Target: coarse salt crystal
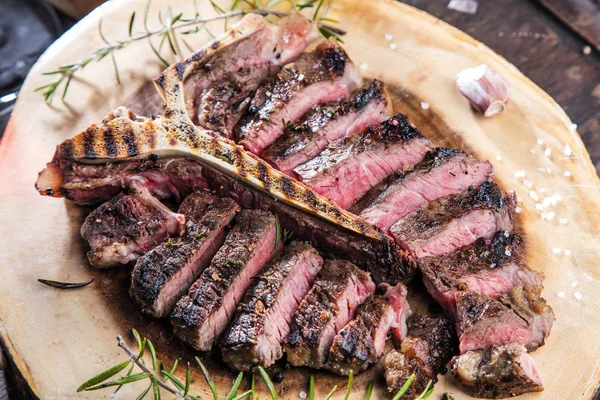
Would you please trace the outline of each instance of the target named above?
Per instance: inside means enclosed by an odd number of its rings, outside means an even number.
[[[571,123],[570,129],[572,130],[576,130],[578,127],[578,125],[574,123],[572,125]]]
[[[562,201],[562,195],[561,197],[560,192],[559,194],[558,192],[554,194],[553,197],[555,199],[558,201]]]
[[[298,76],[298,80],[301,81],[304,79],[305,75],[303,74],[299,74]]]
[[[364,70],[368,69],[368,64],[366,62],[362,62],[359,66],[360,69]]]
[[[390,41],[394,40],[393,39],[393,35],[389,33],[386,33],[384,37],[385,37],[385,40]]]
[[[578,282],[577,281],[573,281],[571,285],[572,288],[574,288],[578,286]]]
[[[568,156],[572,155],[572,151],[571,147],[567,144],[566,146],[565,144],[564,150],[564,154]]]
[[[561,218],[560,217],[559,222],[562,225],[566,225],[568,223],[568,219],[566,218]]]
[[[544,207],[543,206],[541,203],[536,203],[535,208],[538,210],[543,210]]]
[[[546,197],[542,202],[544,208],[546,208],[551,205],[552,201],[552,198],[550,197]]]
[[[300,392],[299,392],[298,396],[300,397],[298,398],[305,399],[307,398],[307,393],[303,391],[302,391]]]
[[[450,0],[449,4],[448,4],[447,8],[460,12],[472,15],[476,13],[478,6],[477,0]]]
[[[496,160],[501,161],[502,160],[502,156],[501,155],[497,155],[496,158]]]
[[[568,177],[572,176],[572,173],[569,171],[565,171],[564,174],[565,177]]]
[[[507,231],[503,231],[505,232],[503,233],[506,238],[508,238],[510,235],[511,234]]]
[[[575,299],[579,301],[583,300],[582,299],[582,296],[580,292],[575,292],[574,295]]]
[[[526,179],[523,181],[523,185],[527,188],[531,188],[533,186],[532,182]]]
[[[564,252],[565,256],[570,256],[572,253],[572,251],[567,249],[565,249]]]
[[[549,221],[551,221],[555,216],[555,212],[554,212],[551,211],[547,213],[546,219]]]
[[[515,177],[524,177],[525,175],[525,171],[521,171],[523,170],[519,171],[516,171],[514,174]]]
[[[546,171],[549,175],[550,173],[551,175],[552,171],[550,167],[548,167],[547,166]]]
[[[530,149],[530,153],[535,154],[537,153],[535,149]]]
[[[557,247],[553,247],[552,249],[552,253],[555,254],[560,254],[562,253],[562,249]]]
[[[389,48],[393,50],[397,49],[397,44],[392,42],[392,43],[389,44]]]
[[[511,256],[511,252],[507,250],[505,252],[506,257],[507,256]]]
[[[553,151],[549,148],[547,148],[544,150],[544,154],[549,157],[551,156],[552,152]]]
[[[547,170],[543,167],[539,167],[535,169],[537,170],[536,171],[540,172],[544,172]]]
[[[429,103],[425,102],[421,102],[420,105],[423,110],[426,110],[430,108],[430,107]]]
[[[529,196],[535,201],[537,201],[539,198],[538,194],[534,191],[530,191]]]
[[[562,292],[557,292],[557,297],[562,298],[565,296],[565,293],[561,291]]]
[[[522,208],[520,207],[516,207],[515,210],[516,213],[520,213],[522,212]]]
[[[539,139],[538,137],[537,142],[539,145],[543,145],[544,143],[544,139],[540,138]]]

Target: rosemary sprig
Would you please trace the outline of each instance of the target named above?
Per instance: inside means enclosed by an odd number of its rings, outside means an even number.
[[[49,286],[60,289],[72,289],[84,287],[90,284],[94,281],[94,278],[91,278],[91,280],[86,282],[63,282],[51,280],[43,279],[39,278],[38,281],[39,282],[48,286]]]
[[[214,38],[215,36],[209,29],[207,25],[211,21],[224,20],[224,28],[227,29],[227,22],[231,19],[243,16],[249,13],[254,13],[268,17],[281,17],[288,16],[293,12],[317,6],[313,18],[320,32],[327,38],[334,36],[341,42],[340,36],[346,32],[329,24],[335,21],[325,17],[331,2],[319,13],[325,0],[291,0],[270,0],[264,8],[259,0],[236,0],[229,11],[223,10],[213,0],[209,0],[218,15],[203,17],[199,15],[196,4],[194,0],[195,15],[190,18],[184,17],[183,13],[175,13],[169,6],[164,13],[158,12],[158,19],[161,25],[158,29],[151,30],[148,23],[151,0],[147,0],[143,21],[143,32],[134,33],[136,18],[135,10],[130,16],[128,28],[128,37],[124,39],[113,41],[108,40],[102,29],[102,19],[99,23],[98,30],[99,35],[106,45],[92,52],[88,57],[73,63],[60,66],[54,70],[44,72],[43,75],[57,75],[56,80],[36,88],[35,92],[41,92],[46,102],[51,103],[56,93],[62,90],[61,99],[64,100],[73,77],[92,62],[98,62],[109,55],[113,64],[116,80],[120,85],[121,79],[115,52],[125,48],[136,41],[147,40],[150,48],[156,56],[166,67],[170,64],[161,53],[162,44],[167,43],[173,56],[183,56],[178,42],[181,40],[192,53],[194,51],[180,35],[189,35],[205,31]],[[271,9],[278,4],[287,4],[290,11],[286,12]],[[158,49],[152,39],[156,37],[160,39]]]

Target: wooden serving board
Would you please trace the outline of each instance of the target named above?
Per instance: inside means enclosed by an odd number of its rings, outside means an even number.
[[[465,34],[423,12],[389,0],[346,0],[335,3],[330,13],[349,32],[344,39],[346,49],[367,78],[380,78],[390,86],[396,109],[409,115],[425,135],[448,145],[462,147],[495,164],[497,180],[507,189],[515,189],[520,199],[522,229],[528,241],[528,264],[546,275],[544,294],[558,317],[547,344],[533,355],[543,376],[546,389],[543,393],[523,396],[528,399],[590,399],[598,384],[600,365],[600,268],[600,185],[585,148],[567,116],[553,100],[501,57]],[[33,89],[49,81],[40,73],[82,58],[103,44],[97,32],[98,20],[103,19],[104,32],[111,40],[126,38],[130,13],[135,10],[140,18],[146,1],[111,1],[93,12],[53,45],[38,61],[24,84],[0,150],[0,336],[10,358],[36,396],[46,399],[107,398],[111,391],[75,393],[80,383],[126,358],[116,344],[115,336],[122,335],[132,344],[130,329],[135,328],[154,342],[160,358],[171,364],[175,357],[190,362],[196,354],[173,338],[169,323],[144,317],[128,296],[128,269],[98,271],[89,267],[85,256],[86,246],[78,234],[85,211],[66,201],[39,197],[33,186],[39,170],[49,161],[58,143],[100,120],[106,112],[119,105],[161,69],[145,41],[117,54],[123,85],[117,85],[110,60],[90,64],[71,86],[65,102],[56,101],[49,107]],[[512,99],[505,113],[488,119],[474,113],[455,88],[454,77],[460,70],[486,62],[508,80],[512,88]],[[284,380],[278,387],[281,398],[294,399],[307,388],[310,370],[284,370]],[[92,275],[97,281],[84,289],[61,291],[38,284],[38,278],[85,282]],[[221,392],[227,391],[236,375],[219,364],[208,361],[210,370]],[[151,12],[153,23],[159,10],[169,6],[193,15],[192,1],[154,0]],[[347,380],[314,370],[320,399],[335,384],[344,386]],[[448,391],[460,398],[467,398],[448,374],[436,385],[436,396]],[[374,370],[357,378],[351,398],[363,398],[366,385],[378,372]],[[115,397],[132,399],[144,386],[126,385]],[[551,220],[543,219],[535,206],[549,196],[554,199],[543,211],[555,213]],[[196,49],[208,40],[208,35],[187,36],[188,42]],[[194,392],[206,394],[206,386],[195,369]],[[137,97],[138,106],[155,100],[154,95],[147,91]],[[199,1],[202,14],[214,13],[207,1]],[[414,308],[426,308],[427,301],[413,301]],[[378,380],[374,396],[381,396],[383,389]],[[333,398],[343,398],[343,386]],[[572,154],[565,154],[565,144],[572,148]],[[527,187],[517,171],[524,171]],[[212,30],[222,29],[222,22],[217,22]]]

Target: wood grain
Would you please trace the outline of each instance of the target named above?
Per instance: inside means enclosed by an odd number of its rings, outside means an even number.
[[[407,113],[426,135],[443,143],[468,149],[480,157],[493,161],[497,178],[504,188],[514,188],[520,198],[521,222],[528,244],[527,261],[532,268],[543,271],[547,278],[544,294],[557,314],[557,323],[545,346],[533,354],[544,379],[546,391],[522,399],[589,399],[597,386],[600,368],[600,324],[596,314],[600,306],[600,272],[596,266],[600,255],[600,183],[583,144],[567,115],[551,98],[516,69],[479,42],[427,14],[401,4],[383,0],[348,0],[334,4],[332,14],[348,32],[345,46],[366,77],[383,79],[392,89],[395,110]],[[78,81],[73,81],[66,102],[48,107],[32,89],[48,81],[40,72],[81,58],[102,44],[95,31],[101,16],[111,39],[125,37],[130,12],[142,10],[146,1],[111,2],[90,15],[49,49],[29,75],[0,148],[0,238],[0,336],[14,363],[35,394],[41,398],[82,399],[102,398],[109,393],[95,392],[76,394],[74,389],[85,380],[125,358],[114,340],[119,333],[132,342],[128,331],[134,327],[154,342],[160,357],[169,363],[179,356],[185,362],[197,354],[174,339],[167,321],[153,320],[143,315],[128,296],[129,270],[98,271],[90,268],[85,257],[86,247],[78,233],[85,210],[67,202],[39,197],[32,186],[38,172],[51,157],[57,143],[80,131],[131,96],[160,69],[146,43],[137,43],[118,57],[124,86],[116,86],[110,61],[88,65]],[[506,112],[489,120],[474,113],[454,88],[454,76],[462,69],[486,62],[510,82],[513,96]],[[284,370],[285,380],[277,387],[282,399],[295,399],[306,388],[311,371],[300,369]],[[38,284],[35,279],[81,280],[96,277],[94,284],[76,291],[61,291]],[[236,375],[208,356],[204,355],[221,393],[230,385]],[[543,220],[535,204],[558,192],[563,200],[545,210],[557,213],[551,221]],[[346,380],[319,371],[316,376],[320,399],[333,384],[344,385]],[[458,399],[467,398],[448,375],[436,385],[436,393],[453,392]],[[379,372],[375,369],[357,378],[351,398],[362,399],[367,382]],[[153,1],[153,13],[168,6],[193,14],[191,2]],[[410,303],[417,309],[427,309],[427,301],[414,289]],[[143,385],[122,388],[119,398],[133,398]],[[194,391],[207,396],[207,389],[195,369]],[[534,187],[528,188],[513,173],[523,170]],[[190,37],[191,45],[198,48],[208,36]],[[552,247],[571,250],[573,255],[553,254]],[[199,2],[204,14],[212,10],[208,2]],[[378,383],[374,398],[382,397],[382,388]],[[563,153],[566,144],[574,151],[570,157]],[[396,50],[384,37],[391,33]],[[536,201],[529,196],[532,189],[540,198]],[[575,292],[581,293],[582,301],[575,300]]]

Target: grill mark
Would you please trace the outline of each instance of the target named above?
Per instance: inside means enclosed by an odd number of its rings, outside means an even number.
[[[64,143],[61,147],[62,152],[64,157],[67,158],[71,158],[73,155],[73,144],[72,140],[68,140],[64,142]]]
[[[337,77],[343,76],[347,59],[347,57],[344,51],[338,48],[328,48],[325,53],[328,71]]]
[[[83,139],[84,151],[85,158],[97,158],[97,156],[96,152],[94,148],[94,135],[95,131],[94,129],[90,127],[90,128],[86,129],[82,139]]]
[[[268,190],[270,188],[270,184],[268,179],[267,172],[268,167],[263,163],[259,162],[257,166],[258,169],[259,179],[262,183],[263,181],[264,188]]]
[[[199,61],[200,59],[206,55],[206,50],[204,49],[201,50],[195,53],[191,56],[191,60],[195,62]]]
[[[164,89],[164,86],[165,78],[163,73],[161,73],[158,78],[156,78],[154,82],[162,88]]]
[[[118,155],[118,149],[115,140],[112,128],[108,126],[106,126],[103,133],[104,139],[104,145],[105,155],[108,157],[114,157]]]
[[[280,178],[282,185],[281,189],[284,194],[288,197],[293,197],[295,191],[294,186],[290,179],[284,176]]]
[[[137,147],[137,142],[132,128],[128,128],[127,130],[127,134],[123,136],[123,140],[126,144],[128,148],[127,155],[128,153],[128,157],[133,157],[139,154],[139,150]]]
[[[152,123],[147,123],[146,125],[146,129],[145,129],[147,141],[150,148],[153,149],[156,147],[156,132]]]
[[[183,80],[183,75],[186,68],[187,64],[186,62],[178,62],[180,63],[176,63],[175,67],[179,80]]]

